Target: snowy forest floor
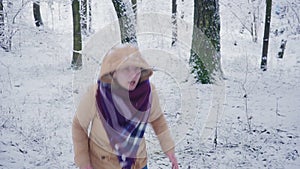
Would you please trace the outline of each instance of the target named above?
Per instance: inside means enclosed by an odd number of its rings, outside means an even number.
[[[239,28],[234,29],[239,21],[233,22],[231,13],[221,6],[221,44],[222,66],[225,76],[223,92],[224,96],[221,112],[218,117],[217,132],[212,134],[212,138],[217,137],[216,145],[213,140],[201,140],[201,132],[211,108],[213,92],[216,92],[213,85],[194,84],[192,80],[185,82],[179,81],[166,73],[157,71],[152,80],[159,90],[163,107],[176,141],[176,152],[181,168],[193,169],[210,168],[300,168],[300,131],[299,127],[300,119],[300,52],[299,44],[300,40],[299,34],[287,37],[288,43],[283,60],[276,58],[280,43],[281,37],[271,35],[268,65],[268,71],[262,72],[259,67],[262,42],[253,43],[249,34],[241,32]],[[0,168],[74,168],[71,126],[76,107],[74,93],[74,81],[78,72],[71,71],[70,64],[73,32],[47,28],[39,30],[28,24],[27,29],[23,29],[15,37],[13,51],[8,53],[0,50]],[[146,134],[149,152],[149,168],[159,168],[164,169],[171,168],[168,160],[160,150],[152,131],[148,130]],[[165,48],[163,53],[176,53],[177,49]],[[168,67],[179,67],[173,59]],[[188,124],[182,131],[178,126],[183,123]],[[185,112],[179,112],[182,107]],[[61,24],[66,20],[62,19]],[[272,21],[276,23],[276,18]],[[166,63],[162,61],[162,66]]]

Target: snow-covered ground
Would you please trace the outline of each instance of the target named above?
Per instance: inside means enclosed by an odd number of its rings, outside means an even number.
[[[221,44],[222,66],[226,78],[219,86],[196,84],[189,73],[188,62],[193,10],[193,1],[178,1],[179,14],[185,17],[179,21],[179,45],[173,48],[170,47],[171,37],[171,24],[170,19],[171,1],[138,1],[138,40],[148,60],[155,68],[155,74],[151,79],[158,88],[162,106],[176,142],[177,157],[181,168],[288,168],[300,168],[300,131],[298,125],[300,121],[300,52],[299,44],[300,39],[298,15],[295,11],[299,11],[300,0],[274,2],[271,23],[270,47],[268,58],[268,70],[263,73],[260,69],[260,63],[264,22],[264,1],[256,1],[261,3],[259,10],[258,42],[254,43],[249,32],[242,25],[249,26],[249,17],[247,12],[251,7],[247,1],[238,1],[220,0],[221,30]],[[42,11],[45,27],[41,31],[34,27],[31,12],[31,5],[27,5],[20,13],[18,20],[22,26],[13,39],[13,51],[8,53],[0,49],[0,168],[60,168],[76,168],[73,162],[73,152],[71,134],[71,124],[75,111],[76,105],[85,86],[94,81],[99,69],[101,58],[110,46],[118,41],[118,35],[112,33],[116,21],[112,5],[109,0],[94,3],[93,28],[97,35],[84,38],[85,49],[85,64],[82,70],[73,72],[70,68],[72,49],[72,29],[71,6],[69,1],[56,0],[51,3],[42,3]],[[161,151],[152,131],[149,127],[146,135],[149,155],[148,168],[171,168],[168,160]],[[211,117],[217,118],[217,132],[210,132],[204,129]],[[287,45],[283,59],[277,59],[281,39],[287,39]],[[282,18],[281,14],[285,12],[284,4],[289,4],[288,13]],[[279,30],[286,29],[282,34],[274,35],[276,28]],[[217,111],[217,116],[208,116]],[[213,140],[217,135],[217,144]]]

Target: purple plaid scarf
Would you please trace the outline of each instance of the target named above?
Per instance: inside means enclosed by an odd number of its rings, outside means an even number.
[[[137,86],[133,91],[129,91],[122,88],[116,84],[112,84],[104,83],[98,80],[98,88],[96,98],[97,103],[100,117],[110,141],[111,146],[116,152],[122,169],[130,169],[135,161],[140,142],[142,140],[150,113],[151,101],[151,89],[149,80],[145,80],[147,81],[140,82]]]

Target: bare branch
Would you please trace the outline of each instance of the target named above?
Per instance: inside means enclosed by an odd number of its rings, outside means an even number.
[[[293,7],[289,1],[287,0],[287,2],[294,13],[297,19],[299,24],[300,24],[300,19],[298,13]]]
[[[241,18],[239,18],[237,14],[234,12],[228,7],[227,6],[227,5],[221,2],[218,2],[221,4],[228,8],[229,8],[229,10],[239,21],[246,30],[249,31],[250,35],[251,33],[251,28],[248,28]],[[243,11],[242,8],[241,11]]]
[[[248,126],[249,133],[253,132],[252,131],[251,126],[251,121],[252,117],[249,115],[248,108],[248,96],[249,92],[248,94],[246,87],[246,84],[248,80],[249,65],[248,64],[248,56],[246,53],[246,69],[245,73],[244,82],[242,84],[242,88],[244,92],[243,99],[244,97],[245,105],[245,110],[246,118]]]
[[[14,16],[13,17],[12,22],[14,25],[15,21],[16,18],[19,14],[24,8],[27,4],[31,2],[31,0],[29,0],[23,3],[22,4],[21,9],[20,7]]]

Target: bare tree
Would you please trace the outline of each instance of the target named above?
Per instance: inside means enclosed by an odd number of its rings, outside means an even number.
[[[17,31],[13,29],[12,26],[15,22],[15,19],[19,13],[19,11],[22,9],[19,9],[17,13],[12,17],[8,18],[8,14],[7,12],[8,10],[9,12],[13,5],[13,3],[8,1],[6,6],[4,6],[3,1],[4,0],[1,0],[0,5],[0,44],[1,48],[5,50],[7,52],[11,51],[12,42],[12,38],[16,32]],[[12,19],[12,20],[9,19],[13,18]],[[6,11],[5,9],[6,7]]]
[[[180,16],[182,20],[184,17],[184,10],[182,8],[181,12],[181,16]],[[184,0],[181,0],[181,3],[183,7],[184,5]]]
[[[9,52],[11,49],[11,42],[13,31],[10,29],[9,28],[8,22],[7,13],[5,13],[4,5],[3,4],[3,0],[0,0],[0,47],[6,51],[7,52]]]
[[[286,46],[287,40],[282,39],[281,42],[280,47],[280,51],[278,53],[278,58],[281,58],[282,59],[284,55],[284,53]]]
[[[192,42],[192,46],[190,60],[192,67],[192,71],[195,75],[198,81],[202,83],[212,83],[213,79],[213,75],[216,70],[220,69],[220,64],[219,60],[220,54],[220,25],[219,8],[219,4],[218,0],[194,0],[194,24]]]
[[[87,30],[88,28],[87,29],[88,22],[87,24],[88,18],[88,11],[87,6],[88,8],[87,3],[88,3],[87,0],[81,0],[80,7],[81,7],[80,9],[81,23],[81,27],[84,34],[87,34]]]
[[[172,0],[172,18],[171,16],[172,24],[172,41],[171,45],[174,46],[175,46],[175,45],[177,41],[177,37],[178,31],[177,32],[178,27],[177,22],[177,4],[176,0]]]
[[[89,23],[88,26],[88,30],[91,34],[92,30],[92,0],[89,0],[88,3],[88,19]]]
[[[251,16],[251,27],[250,32],[252,36],[252,40],[253,42],[257,42],[257,37],[258,39],[257,35],[258,24],[259,20],[258,22],[259,13],[258,15],[259,10],[257,9],[259,9],[259,5],[255,5],[258,3],[255,3],[255,0],[249,0],[250,6],[252,7],[252,11],[250,12]]]
[[[266,0],[266,7],[265,24],[264,32],[263,43],[262,55],[261,62],[261,69],[264,71],[268,70],[267,69],[267,58],[268,52],[269,38],[270,28],[271,16],[272,4],[272,0]]]
[[[116,11],[120,27],[121,37],[121,42],[124,43],[128,42],[131,43],[137,43],[136,31],[135,26],[136,25],[135,16],[132,7],[131,3],[127,3],[130,1],[126,1],[126,3],[122,0],[112,0],[115,10]]]
[[[37,27],[43,26],[43,24],[41,15],[40,10],[40,1],[37,1],[33,2],[33,12],[35,24]]]
[[[3,43],[4,39],[4,34],[5,36],[4,31],[5,28],[4,25],[5,27],[4,22],[4,15],[3,4],[3,0],[0,0],[0,44],[1,48],[5,49],[5,47]]]
[[[29,0],[25,1],[22,1],[20,7],[16,7],[14,3],[18,3],[16,1],[12,1],[10,0],[6,1],[0,0],[0,47],[4,49],[6,52],[10,52],[12,48],[12,44],[13,38],[20,29],[21,29],[17,23],[18,20],[17,19],[22,10],[29,4],[33,2]],[[5,5],[4,3],[5,1]]]
[[[131,0],[132,8],[134,16],[134,22],[133,20],[135,26],[136,24],[137,26],[137,9],[138,11],[137,4],[137,0]]]
[[[253,43],[254,42],[257,42],[258,34],[259,26],[261,21],[261,13],[260,13],[262,5],[262,0],[248,0],[248,2],[246,6],[241,6],[244,4],[237,3],[235,6],[241,11],[245,13],[246,13],[247,11],[248,15],[240,15],[235,12],[231,9],[233,4],[232,2],[230,5],[220,2],[224,7],[228,8],[229,11],[233,14],[235,18],[237,18],[242,25],[242,27],[241,34],[245,30],[249,32],[251,34]],[[247,16],[245,17],[242,16]]]
[[[80,18],[80,5],[79,0],[73,0],[72,3],[73,24],[73,55],[71,65],[73,69],[80,69],[82,66],[82,56],[81,52],[82,48],[82,40]]]
[[[133,10],[136,15],[137,9],[137,0],[131,0]]]

